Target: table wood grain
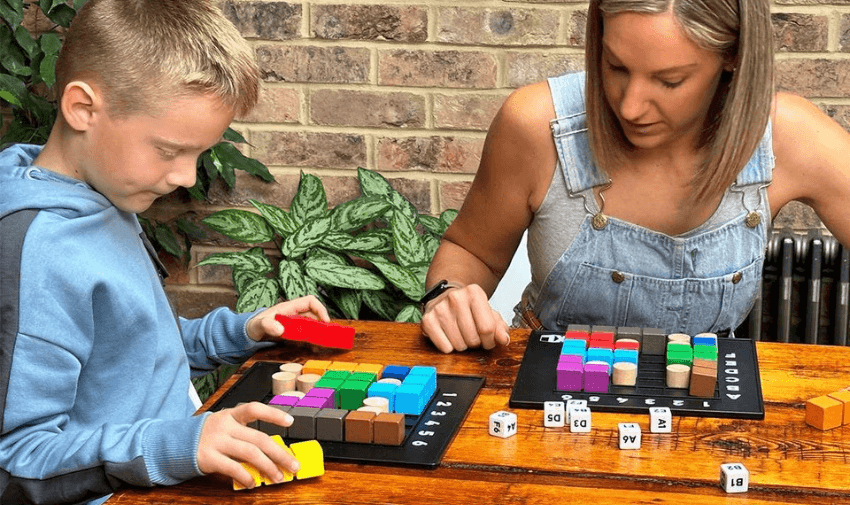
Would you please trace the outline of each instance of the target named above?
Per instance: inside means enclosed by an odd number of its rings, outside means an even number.
[[[208,409],[255,361],[303,361],[313,359],[437,366],[438,372],[486,376],[485,384],[437,469],[402,468],[326,461],[326,474],[319,478],[236,492],[231,490],[231,480],[220,476],[197,478],[176,486],[149,488],[123,487],[107,504],[314,504],[351,503],[376,504],[499,503],[546,504],[651,503],[655,504],[762,503],[850,504],[850,425],[823,432],[804,423],[805,401],[850,386],[850,348],[761,342],[757,346],[766,415],[764,420],[723,419],[674,416],[672,434],[649,434],[649,415],[594,412],[591,434],[570,433],[568,428],[544,428],[542,410],[509,409],[508,400],[530,334],[524,330],[512,330],[510,346],[492,351],[477,350],[447,355],[438,352],[421,334],[419,325],[360,321],[338,321],[358,329],[353,351],[330,350],[291,342],[256,354],[203,406]],[[727,495],[719,486],[719,466],[728,462],[742,462],[751,474],[748,493]],[[518,415],[518,433],[506,440],[488,436],[488,415],[499,410],[510,410]],[[641,450],[619,450],[617,423],[638,422],[643,430]]]

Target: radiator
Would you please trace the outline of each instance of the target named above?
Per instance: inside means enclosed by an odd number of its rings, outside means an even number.
[[[816,344],[847,345],[848,337],[848,286],[850,282],[850,249],[845,249],[836,239],[817,230],[803,233],[778,230],[773,232],[767,248],[761,294],[744,324],[735,331],[737,336],[769,341]]]

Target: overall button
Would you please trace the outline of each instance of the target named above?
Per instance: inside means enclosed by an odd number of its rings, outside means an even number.
[[[745,223],[750,228],[754,228],[760,224],[761,220],[760,215],[755,211],[749,213],[747,217]]]
[[[622,283],[625,279],[625,275],[622,273],[617,271],[613,271],[611,275],[612,280],[616,283]]]
[[[739,283],[742,279],[743,276],[741,272],[736,272],[731,279],[733,284],[735,284]]]

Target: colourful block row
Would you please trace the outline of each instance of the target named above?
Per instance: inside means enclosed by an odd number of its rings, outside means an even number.
[[[312,440],[291,444],[288,448],[284,443],[280,435],[273,435],[272,439],[278,444],[295,457],[299,461],[300,465],[299,471],[295,475],[283,468],[280,469],[284,476],[283,482],[289,482],[295,479],[306,479],[320,476],[325,473],[323,451],[320,444],[316,440]],[[258,487],[262,485],[272,485],[276,483],[262,475],[256,468],[251,465],[243,462],[242,465],[251,475],[254,480],[254,486]],[[233,484],[233,490],[241,490],[246,488],[234,479]]]
[[[276,405],[275,407],[288,413],[295,419],[289,428],[259,421],[257,429],[272,436],[279,436],[292,439],[317,439],[321,441],[350,442],[385,445],[401,445],[404,439],[405,417],[402,413],[395,413],[337,409],[333,408],[293,407]]]
[[[821,430],[829,430],[844,425],[850,425],[850,388],[846,388],[841,390],[808,400],[806,404],[806,423]]]
[[[587,347],[600,347],[613,349],[624,348],[633,349],[651,355],[663,355],[665,351],[666,334],[663,330],[655,328],[625,327],[577,325],[569,325],[565,334],[565,339],[580,340],[587,342]]]
[[[373,374],[379,379],[384,377],[383,373],[385,366],[377,364],[361,363],[338,361],[316,360],[307,360],[304,364],[300,372],[302,374],[315,374],[320,376],[324,375],[326,371],[341,371],[351,373],[364,372]]]

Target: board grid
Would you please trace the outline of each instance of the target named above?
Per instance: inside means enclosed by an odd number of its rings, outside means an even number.
[[[619,412],[641,413],[652,407],[669,407],[674,415],[686,416],[760,419],[764,419],[764,408],[755,342],[750,339],[718,338],[718,376],[714,394],[711,398],[690,396],[687,389],[675,389],[666,387],[666,369],[665,356],[639,353],[637,382],[635,386],[609,386],[608,393],[599,393],[579,391],[557,391],[556,386],[556,368],[564,334],[538,330],[531,333],[511,395],[509,405],[514,408],[543,409],[545,401],[563,401],[571,399],[585,399],[592,410]]]
[[[405,415],[405,433],[402,445],[396,446],[357,443],[351,442],[319,441],[323,449],[325,459],[361,463],[417,466],[437,468],[445,451],[459,428],[484,383],[484,377],[437,373],[437,390],[420,416]],[[211,412],[234,407],[240,403],[255,401],[267,404],[273,396],[271,392],[271,376],[278,371],[282,362],[260,361],[251,366],[235,384],[222,395],[211,407]],[[286,438],[287,443],[300,440]]]

